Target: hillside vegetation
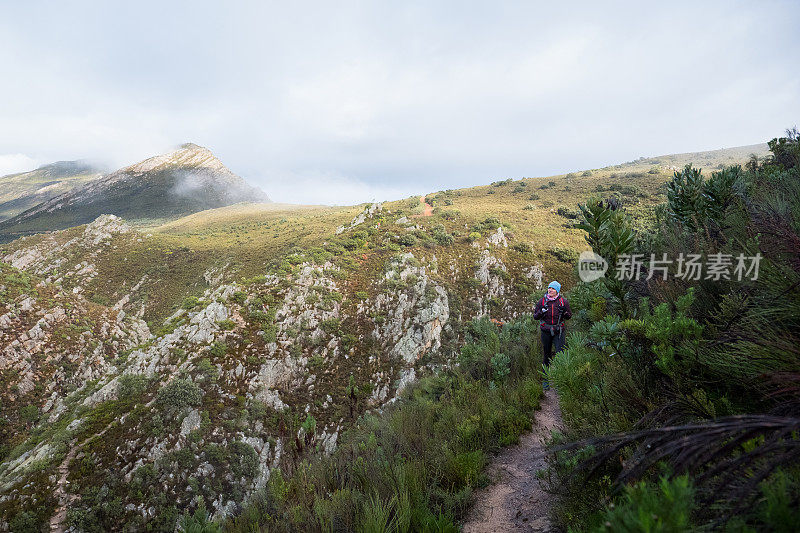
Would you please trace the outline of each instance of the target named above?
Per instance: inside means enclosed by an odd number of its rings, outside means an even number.
[[[587,243],[613,265],[625,254],[641,253],[644,260],[642,280],[619,279],[609,271],[604,278],[576,286],[570,294],[577,326],[568,338],[566,350],[557,356],[547,375],[558,391],[568,431],[556,439],[550,479],[553,490],[563,497],[556,518],[570,530],[647,531],[725,530],[730,531],[794,531],[800,518],[800,388],[800,363],[800,137],[794,129],[769,143],[771,156],[706,174],[690,166],[675,172],[652,230],[635,241],[624,238],[631,228],[631,214],[596,196],[580,207]],[[656,259],[702,254],[702,262],[727,258],[727,268],[681,277],[676,262],[665,277]],[[761,258],[756,270],[748,259],[745,271],[736,271],[739,255]]]
[[[83,530],[173,530],[178,519],[203,523],[210,517],[233,528],[293,526],[320,530],[392,521],[401,530],[451,530],[463,514],[489,452],[513,441],[528,425],[540,393],[536,328],[525,315],[549,279],[560,279],[565,289],[577,285],[574,270],[579,251],[586,248],[578,204],[596,193],[610,198],[635,218],[641,241],[646,243],[674,173],[668,165],[640,162],[555,177],[499,180],[487,186],[438,192],[398,201],[342,207],[242,204],[223,207],[139,229],[116,216],[104,215],[83,226],[26,237],[1,245],[0,320],[2,418],[6,430],[0,438],[0,517],[16,531],[71,525]],[[402,430],[407,425],[433,428],[430,434]],[[506,323],[500,331],[489,318]]]

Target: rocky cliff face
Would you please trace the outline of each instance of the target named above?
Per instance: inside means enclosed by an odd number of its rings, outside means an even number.
[[[225,275],[225,269],[204,272],[205,291],[197,298],[188,298],[162,323],[148,325],[141,320],[149,301],[137,293],[159,274],[156,268],[131,281],[106,306],[86,300],[84,288],[98,282],[98,260],[129,242],[147,246],[148,239],[115,216],[101,216],[84,228],[25,240],[3,258],[5,282],[0,282],[0,331],[3,415],[13,431],[5,440],[0,475],[0,517],[7,522],[38,507],[60,527],[65,524],[64,509],[71,508],[72,517],[94,513],[104,504],[98,493],[117,502],[118,519],[138,527],[154,527],[164,515],[188,508],[201,494],[216,518],[230,513],[267,482],[272,468],[297,462],[308,452],[331,453],[340,433],[361,414],[393,401],[406,385],[432,369],[452,364],[463,336],[462,323],[492,310],[510,317],[524,309],[515,298],[514,278],[541,286],[541,270],[513,273],[502,257],[508,246],[501,229],[475,246],[362,256],[357,277],[334,259],[316,259],[313,253],[294,252],[289,269],[244,280]],[[376,228],[392,214],[373,206],[350,224],[349,231],[371,224]]]

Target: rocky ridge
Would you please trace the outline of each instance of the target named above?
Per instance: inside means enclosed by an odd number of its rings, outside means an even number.
[[[173,506],[186,509],[202,494],[217,519],[234,511],[266,483],[273,468],[295,462],[311,450],[331,453],[339,435],[361,413],[393,402],[406,385],[438,366],[451,364],[458,347],[460,322],[484,314],[511,290],[512,275],[497,251],[505,249],[502,229],[487,238],[483,246],[442,259],[432,252],[396,254],[385,259],[381,273],[369,279],[366,290],[356,292],[336,261],[316,261],[300,254],[288,274],[265,274],[251,280],[232,280],[222,270],[204,273],[205,292],[197,298],[187,300],[153,334],[142,320],[135,293],[146,279],[138,279],[115,303],[104,306],[85,301],[82,288],[97,276],[96,260],[124,242],[148,240],[116,216],[101,216],[81,230],[36,237],[1,259],[14,269],[41,277],[40,290],[53,293],[53,301],[26,294],[16,296],[0,317],[0,333],[7,347],[1,364],[28,377],[6,387],[2,399],[5,404],[37,404],[37,414],[57,432],[36,441],[18,442],[0,466],[0,482],[8,489],[0,499],[0,511],[6,519],[64,487],[54,469],[65,463],[66,479],[109,487],[122,499],[124,519],[143,525],[156,519],[161,494],[168,494]],[[71,327],[89,314],[93,317],[90,326],[66,338],[53,335],[59,324]],[[82,491],[72,505],[90,512],[92,501]],[[366,208],[361,223],[386,215],[380,208]],[[460,297],[452,281],[470,281],[470,289]],[[42,373],[38,354],[49,354],[50,371]],[[542,269],[535,267],[523,277],[535,277],[540,288]],[[510,316],[519,311],[508,302],[500,304]],[[90,437],[103,430],[102,444]],[[95,478],[81,469],[91,463]],[[70,344],[55,344],[54,338],[66,339]],[[35,491],[29,483],[42,478]],[[358,394],[347,383],[358,383]]]

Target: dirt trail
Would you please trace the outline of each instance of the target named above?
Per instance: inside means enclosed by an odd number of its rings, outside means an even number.
[[[423,210],[422,214],[417,216],[429,217],[427,216],[432,216],[433,212],[433,206],[430,204],[426,202],[426,197],[424,196],[420,196],[420,203],[423,204]]]
[[[97,434],[89,437],[79,444],[73,444],[57,470],[59,477],[56,487],[53,494],[59,504],[55,512],[51,517],[50,522],[50,529],[51,533],[63,533],[66,528],[65,524],[66,520],[67,510],[70,504],[79,498],[79,496],[69,492],[67,478],[71,461],[75,458],[77,452],[91,440],[102,436],[111,428],[111,424]]]
[[[522,436],[519,444],[504,450],[491,462],[488,471],[492,484],[475,492],[475,504],[467,517],[463,529],[463,533],[484,533],[504,531],[545,532],[558,531],[550,522],[549,513],[552,496],[544,491],[536,475],[537,471],[547,466],[543,443],[550,435],[551,429],[563,426],[556,393],[553,389],[546,391],[541,403],[541,410],[536,412],[533,431]]]

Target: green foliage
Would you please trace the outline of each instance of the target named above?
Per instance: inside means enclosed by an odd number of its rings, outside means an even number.
[[[67,510],[67,524],[81,531],[100,533],[112,529],[124,515],[124,510],[120,497],[112,497],[110,488],[107,484],[100,487],[92,487],[84,492],[79,505],[71,507]]]
[[[552,483],[567,493],[554,512],[563,528],[623,531],[680,531],[719,527],[722,523],[731,531],[789,530],[796,525],[800,486],[796,459],[789,460],[784,450],[797,450],[797,389],[792,384],[798,370],[800,267],[794,258],[800,238],[800,186],[797,171],[773,162],[752,160],[746,172],[739,167],[722,167],[708,179],[688,165],[666,185],[667,202],[654,210],[655,220],[640,229],[650,234],[637,235],[618,201],[594,198],[580,206],[586,243],[613,265],[619,255],[632,253],[635,243],[643,257],[705,252],[762,257],[758,279],[702,279],[697,281],[678,278],[645,280],[634,292],[629,282],[607,278],[579,285],[568,295],[575,315],[566,348],[555,357],[546,374],[558,392],[567,431],[566,440],[575,440],[549,469]],[[656,464],[664,460],[680,476],[658,479]],[[624,488],[624,495],[604,510],[596,503],[613,496],[613,487]],[[772,426],[776,412],[786,416]],[[624,185],[610,187],[626,193]]]
[[[222,330],[232,330],[236,327],[236,323],[233,321],[229,319],[225,319],[225,320],[218,321],[217,324]]]
[[[332,334],[339,334],[341,324],[340,319],[336,318],[332,318],[330,319],[324,320],[320,323],[320,327],[325,333]]]
[[[624,499],[617,505],[612,505],[607,511],[604,523],[597,531],[630,532],[648,532],[681,533],[690,529],[690,516],[693,506],[693,489],[687,475],[675,477],[671,480],[665,477],[661,478],[658,484],[642,482],[627,487]]]
[[[210,520],[210,515],[206,507],[202,495],[198,499],[198,506],[192,514],[187,513],[182,516],[179,522],[179,528],[182,533],[218,533],[222,531],[221,527],[216,523]]]
[[[183,301],[181,305],[182,308],[188,310],[192,310],[200,304],[199,298],[195,296],[189,296],[191,297],[186,297]]]
[[[571,209],[565,206],[559,206],[556,211],[558,215],[562,216],[568,219],[577,219],[580,213],[577,210]]]
[[[212,364],[209,358],[203,357],[197,364],[197,371],[209,379],[209,380],[214,381],[218,378],[219,372],[216,366]]]
[[[243,476],[247,478],[253,478],[258,474],[259,468],[259,461],[258,456],[253,447],[248,443],[241,441],[234,441],[229,444],[229,456],[231,460],[230,468],[233,474],[238,477]]]
[[[40,416],[39,408],[35,405],[25,405],[19,409],[19,416],[21,420],[29,424],[37,422]]]
[[[491,364],[493,371],[493,376],[494,380],[499,382],[505,379],[510,372],[510,357],[504,354],[500,353],[491,357]]]
[[[548,252],[561,262],[571,264],[576,264],[579,258],[579,254],[573,249],[564,247],[553,247],[548,250]]]
[[[37,533],[41,532],[45,521],[37,515],[29,511],[19,511],[11,520],[9,524],[10,531],[17,533]]]
[[[316,430],[316,419],[310,414],[308,414],[306,419],[301,426],[301,428],[305,433],[307,435],[313,435]]]
[[[786,137],[774,138],[767,143],[772,155],[770,159],[765,163],[768,165],[773,165],[786,170],[797,168],[800,164],[800,135],[796,127],[786,130]]]
[[[276,342],[277,338],[278,328],[274,325],[265,326],[262,335],[262,337],[265,343],[271,343]]]
[[[493,231],[497,229],[503,225],[497,217],[487,217],[482,221],[472,226],[472,232],[476,232],[483,233]]]
[[[203,393],[199,386],[189,379],[176,378],[160,389],[157,394],[156,403],[166,409],[180,409],[191,406],[197,406],[201,404]]]
[[[670,216],[689,230],[693,230],[706,226],[709,220],[719,221],[735,198],[735,188],[739,186],[743,176],[741,166],[727,168],[720,172],[713,172],[711,178],[704,181],[701,171],[688,165],[680,172],[675,172],[672,180],[667,186],[667,208]]]
[[[398,239],[399,244],[409,247],[415,246],[417,243],[417,239],[412,233],[406,233],[408,234],[401,235]]]
[[[630,222],[623,212],[608,202],[604,202],[598,198],[592,198],[585,204],[578,206],[584,219],[576,226],[587,232],[585,239],[594,252],[606,259],[610,266],[616,265],[618,256],[631,253],[634,241],[634,235],[630,226]]]
[[[226,343],[221,341],[216,341],[210,346],[209,351],[210,355],[214,357],[221,357],[225,355],[228,351],[228,347]]]
[[[800,473],[796,465],[790,474],[783,468],[779,469],[774,475],[761,483],[762,500],[756,512],[762,523],[766,526],[768,530],[787,533],[795,531],[800,520],[800,507],[796,504],[800,498]]]
[[[523,242],[519,243],[517,243],[512,246],[512,249],[524,254],[528,254],[533,252],[533,248],[530,244]]]
[[[433,234],[434,240],[439,244],[444,246],[448,246],[452,245],[456,241],[452,234],[448,233],[443,226],[439,225],[434,229]]]
[[[148,379],[146,376],[138,374],[123,374],[118,379],[118,387],[117,392],[119,400],[135,400],[140,398],[146,389],[148,384]]]

